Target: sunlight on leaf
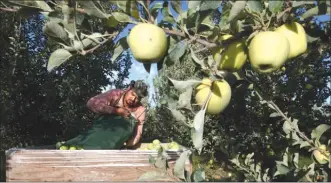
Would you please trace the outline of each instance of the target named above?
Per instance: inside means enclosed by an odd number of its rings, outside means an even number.
[[[121,38],[119,41],[118,41],[116,45],[111,59],[113,63],[114,62],[115,62],[118,57],[119,56],[121,55],[123,51],[129,48],[128,43],[127,45],[126,37]]]
[[[330,129],[331,126],[330,125],[322,124],[318,126],[312,131],[311,136],[312,139],[316,139],[316,141],[319,141],[320,137],[324,134],[323,133],[329,129]]]
[[[290,122],[286,121],[285,121],[283,125],[283,131],[287,134],[289,134],[292,130],[292,128]]]
[[[191,79],[184,81],[175,80],[168,77],[168,78],[172,83],[175,88],[176,89],[181,92],[185,92],[188,87],[194,87],[202,82],[200,81],[202,80],[195,80]]]
[[[284,1],[280,1],[275,0],[267,2],[269,3],[268,6],[269,10],[273,13],[277,13],[281,11],[284,5]]]
[[[117,21],[122,22],[131,22],[131,20],[130,16],[124,13],[120,12],[113,12],[112,14]]]
[[[255,1],[249,0],[248,2],[247,0],[247,5],[248,9],[252,10],[251,11],[259,13],[262,12],[263,8],[262,2],[260,1]]]
[[[86,0],[82,1],[77,1],[80,5],[86,12],[88,15],[93,16],[100,18],[102,18],[107,19],[110,15],[107,14],[103,12],[96,6],[92,0]]]
[[[177,104],[179,104],[176,106],[180,109],[184,109],[183,108],[190,110],[192,110],[191,101],[192,94],[193,90],[193,87],[188,87],[186,91],[180,94]]]
[[[47,67],[47,69],[49,72],[53,70],[55,68],[61,65],[62,64],[72,56],[72,54],[68,51],[64,49],[58,49],[56,50],[50,55]]]
[[[174,168],[173,172],[174,170],[174,175],[183,180],[185,180],[185,165],[191,153],[190,151],[184,151],[176,161],[175,164]]]
[[[245,7],[247,2],[245,1],[236,1],[233,5],[230,11],[229,17],[228,17],[227,21],[230,22],[235,18],[243,11]]]

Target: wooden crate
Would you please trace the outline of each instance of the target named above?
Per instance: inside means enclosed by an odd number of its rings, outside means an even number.
[[[149,163],[149,155],[156,157],[158,153],[154,150],[69,150],[31,149],[11,149],[6,152],[7,161],[6,166],[6,178],[7,182],[16,181],[61,181],[65,182],[70,181],[136,181],[143,174],[148,171],[159,170]],[[175,162],[179,157],[182,151],[175,151],[171,150],[167,151],[169,164],[170,168],[169,171],[170,175]],[[192,165],[190,161],[186,161],[186,170],[192,172]],[[179,181],[175,178],[170,179],[161,179],[155,181]]]

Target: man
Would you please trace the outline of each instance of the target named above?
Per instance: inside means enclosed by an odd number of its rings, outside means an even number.
[[[88,100],[87,105],[88,109],[98,114],[115,114],[121,116],[125,118],[129,118],[132,112],[136,118],[137,122],[135,129],[135,133],[131,139],[125,144],[128,146],[133,146],[137,144],[141,138],[143,129],[143,125],[145,120],[145,107],[141,104],[140,100],[148,95],[148,87],[143,81],[139,80],[137,81],[132,81],[128,89],[124,90],[118,89],[114,89],[101,94],[95,96]]]
[[[131,148],[138,144],[142,136],[143,126],[145,119],[146,110],[140,100],[148,95],[148,88],[146,84],[140,80],[136,81],[132,81],[129,87],[123,90],[119,89],[114,89],[101,94],[99,94],[89,99],[86,107],[95,113],[100,114],[100,117],[96,120],[92,122],[92,126],[76,137],[65,142],[65,146],[78,146],[85,149],[120,149],[126,142],[126,146]]]

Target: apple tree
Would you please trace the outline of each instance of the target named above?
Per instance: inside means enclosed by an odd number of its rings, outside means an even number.
[[[331,9],[330,1],[182,1],[112,1],[106,2],[88,0],[82,1],[68,0],[56,0],[52,1],[7,1],[8,7],[10,6],[23,15],[38,13],[43,15],[48,20],[44,27],[44,33],[57,42],[61,46],[52,52],[47,67],[49,72],[53,72],[58,66],[66,64],[73,56],[90,54],[105,44],[112,44],[114,48],[109,50],[113,55],[110,62],[116,62],[117,58],[125,51],[130,51],[136,60],[144,64],[145,69],[149,72],[152,64],[157,64],[158,71],[163,74],[163,86],[167,82],[168,88],[176,89],[168,91],[166,100],[160,103],[170,110],[173,117],[182,122],[189,131],[192,144],[192,150],[183,152],[176,163],[173,174],[180,179],[188,181],[192,180],[199,181],[204,180],[203,172],[198,170],[191,176],[187,174],[184,165],[186,160],[194,152],[201,153],[204,147],[205,127],[206,120],[213,116],[222,114],[239,90],[243,90],[258,98],[260,104],[272,111],[270,118],[280,118],[282,125],[281,133],[283,137],[291,141],[282,157],[282,161],[276,161],[275,169],[263,168],[260,163],[253,160],[254,153],[248,154],[243,160],[238,156],[230,160],[239,170],[245,172],[245,179],[251,181],[267,181],[278,180],[277,177],[286,177],[286,180],[294,181],[298,180],[317,181],[319,176],[323,176],[325,180],[330,180],[331,159],[331,142],[330,138],[326,143],[320,141],[323,135],[331,126],[326,124],[320,124],[313,129],[309,135],[299,128],[300,121],[289,113],[278,106],[275,101],[272,92],[268,92],[270,87],[275,91],[272,78],[287,79],[282,77],[282,73],[288,70],[283,66],[294,64],[316,52],[325,54],[322,59],[329,57],[327,50],[329,47],[322,41],[330,38],[330,24],[325,24],[322,29],[311,26],[302,26],[307,24],[317,16],[324,15],[330,15]],[[169,71],[173,65],[182,63],[183,61],[195,64],[194,70],[189,70],[191,77],[184,78],[174,75]],[[299,167],[299,151],[292,151],[294,147],[306,149],[312,156],[314,163]],[[82,31],[84,26],[88,26],[90,19],[98,19],[105,24],[105,32]],[[157,159],[153,163],[162,169],[166,169],[166,154],[161,150]],[[142,176],[140,180],[145,180],[167,175],[163,173],[150,172]],[[122,29],[129,25],[133,27],[127,36],[122,36],[121,31],[113,32],[107,30]],[[264,86],[263,80],[271,82],[269,87]],[[318,47],[312,46],[322,39]],[[183,72],[187,67],[177,68]]]

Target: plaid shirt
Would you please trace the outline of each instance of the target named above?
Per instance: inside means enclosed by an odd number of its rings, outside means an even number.
[[[90,98],[87,104],[88,109],[98,114],[114,114],[116,106],[117,107],[123,107],[123,96],[125,92],[125,90],[117,89],[113,89]],[[137,106],[139,107],[131,108],[126,108],[130,111],[137,117],[137,123],[134,136],[130,139],[127,143],[128,146],[132,146],[137,144],[141,138],[143,129],[143,125],[145,121],[145,108],[141,105]]]

